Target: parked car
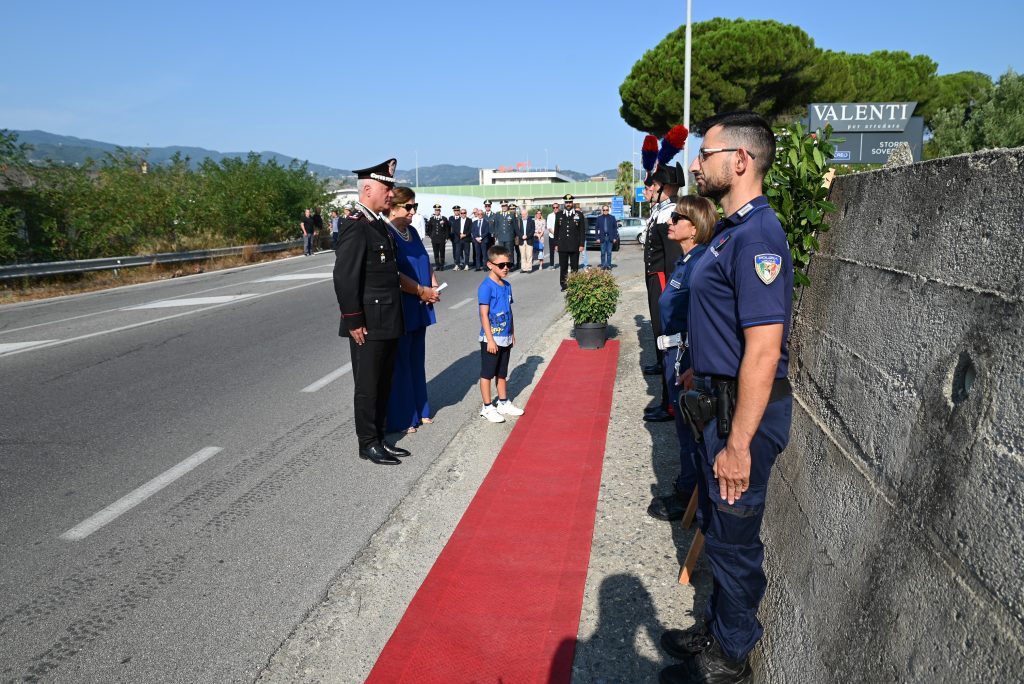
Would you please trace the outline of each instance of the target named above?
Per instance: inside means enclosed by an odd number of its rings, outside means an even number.
[[[638,217],[626,217],[617,221],[620,238],[619,244],[613,246],[613,251],[617,251],[622,244],[643,244],[643,234],[646,230],[645,221]],[[598,214],[586,215],[587,224],[586,235],[586,243],[587,249],[599,249],[596,234],[596,221]]]

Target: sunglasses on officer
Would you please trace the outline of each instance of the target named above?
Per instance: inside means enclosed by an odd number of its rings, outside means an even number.
[[[670,215],[670,223],[674,224],[682,220],[690,220],[688,216],[684,214],[681,214],[673,210]]]
[[[411,211],[415,210],[419,205],[415,203],[407,203],[403,204],[395,205],[395,208],[403,208],[407,211]]]

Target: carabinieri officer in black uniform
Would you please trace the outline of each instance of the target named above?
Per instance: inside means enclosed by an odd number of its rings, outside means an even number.
[[[674,166],[659,166],[645,181],[645,198],[652,204],[644,245],[645,276],[652,327],[655,339],[659,338],[663,333],[658,301],[665,288],[669,275],[681,252],[678,244],[668,238],[668,225],[670,216],[675,207],[678,190],[684,183],[684,172],[678,163]],[[662,377],[662,392],[659,404],[648,407],[644,414],[644,420],[651,422],[666,422],[674,419],[669,411],[669,391]],[[663,375],[664,351],[656,349],[656,363],[643,369],[644,375]]]
[[[354,415],[360,457],[382,465],[395,465],[401,462],[398,457],[411,455],[408,451],[384,441],[385,416],[390,392],[398,340],[404,331],[399,274],[396,261],[396,249],[391,234],[381,213],[389,206],[393,193],[396,159],[390,159],[376,166],[356,171],[359,199],[352,214],[340,222],[333,281],[341,312],[340,335],[349,338],[354,382]]]
[[[713,584],[701,627],[667,631],[660,640],[667,652],[685,661],[661,671],[661,684],[710,681],[736,684],[753,679],[748,656],[764,632],[756,614],[767,584],[763,570],[764,550],[760,535],[770,474],[777,457],[788,444],[793,402],[788,379],[788,337],[792,311],[793,267],[785,232],[763,193],[763,179],[773,164],[776,144],[772,129],[764,119],[753,112],[735,112],[716,116],[698,128],[704,131],[703,145],[691,167],[700,194],[719,202],[726,218],[718,222],[706,253],[694,266],[691,278],[688,335],[693,367],[693,390],[686,393],[683,403],[691,423],[699,427],[699,513]]]

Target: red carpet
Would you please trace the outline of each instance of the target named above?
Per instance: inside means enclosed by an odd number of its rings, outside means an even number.
[[[518,684],[536,682],[569,683],[589,557],[619,346],[613,339],[601,350],[579,350],[573,340],[563,342],[530,398],[491,469],[451,537],[385,647],[366,682],[389,684],[400,682]],[[491,428],[481,420],[479,430]]]

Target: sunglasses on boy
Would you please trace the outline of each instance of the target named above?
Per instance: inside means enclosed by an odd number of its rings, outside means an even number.
[[[512,263],[508,261],[502,262],[493,262],[492,260],[491,264],[500,269],[509,269]]]

